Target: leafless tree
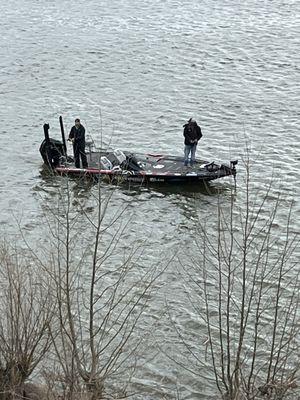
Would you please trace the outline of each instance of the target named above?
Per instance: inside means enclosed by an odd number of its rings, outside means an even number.
[[[0,321],[0,399],[14,399],[19,393],[26,394],[24,384],[48,352],[51,343],[50,326],[55,309],[55,303],[46,278],[41,276],[40,272],[26,255],[21,256],[20,252],[3,241],[0,247]]]
[[[299,235],[293,228],[293,203],[282,196],[280,190],[276,190],[274,181],[262,190],[256,188],[251,179],[249,160],[245,160],[245,190],[243,200],[237,199],[234,190],[229,197],[229,201],[224,201],[224,197],[220,195],[215,214],[215,225],[212,229],[212,214],[209,222],[200,214],[193,249],[180,258],[181,274],[189,293],[190,307],[197,316],[203,329],[198,332],[197,342],[192,342],[174,317],[174,311],[168,307],[169,316],[185,350],[186,359],[172,357],[177,364],[199,377],[210,368],[217,388],[222,398],[230,400],[265,398],[275,400],[290,398],[296,399],[300,395],[297,380],[299,369],[299,262],[298,255]],[[282,209],[286,210],[286,228],[282,228]],[[279,213],[281,224],[278,223]]]
[[[153,284],[166,267],[161,265],[143,269],[143,261],[146,238],[129,237],[131,216],[126,207],[122,206],[113,211],[112,198],[113,190],[106,190],[106,196],[102,194],[101,182],[90,192],[93,211],[84,202],[80,204],[73,199],[69,181],[65,179],[66,187],[59,191],[58,209],[52,211],[52,220],[47,219],[52,243],[51,263],[44,267],[51,276],[57,298],[58,310],[56,322],[51,327],[54,349],[52,370],[46,374],[48,382],[65,399],[100,399],[104,396],[126,396],[126,384],[135,370],[137,349],[140,344],[138,322],[145,310]]]

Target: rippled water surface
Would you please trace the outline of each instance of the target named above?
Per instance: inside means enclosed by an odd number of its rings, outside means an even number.
[[[1,24],[0,68],[1,150],[0,215],[1,233],[13,238],[18,234],[18,221],[31,240],[39,242],[44,231],[40,224],[46,205],[54,205],[60,181],[41,175],[42,164],[38,149],[43,135],[42,126],[45,121],[51,124],[51,136],[59,138],[58,116],[62,114],[68,131],[75,117],[80,117],[88,132],[97,143],[103,142],[114,147],[143,151],[160,151],[180,155],[183,151],[182,125],[192,115],[202,127],[203,137],[197,151],[199,156],[212,160],[239,159],[236,201],[240,202],[244,195],[244,168],[241,162],[246,148],[250,149],[254,187],[264,187],[272,177],[281,184],[282,194],[295,199],[293,225],[294,231],[299,232],[300,203],[299,199],[300,165],[299,123],[300,63],[299,39],[300,29],[300,2],[291,0],[237,2],[233,1],[159,0],[148,1],[122,0],[51,1],[17,0],[13,3],[0,2]],[[229,193],[234,183],[230,180],[198,189],[169,187],[139,188],[115,187],[112,203],[114,208],[127,203],[133,216],[129,237],[148,238],[149,247],[145,265],[151,265],[171,256],[175,249],[189,248],[199,213],[208,217],[216,212],[219,188],[223,204],[230,206]],[[162,352],[144,364],[142,377],[136,385],[144,398],[174,398],[179,387],[182,399],[209,398],[205,375],[197,379],[171,362]],[[179,322],[192,336],[199,327],[196,317],[186,304],[186,290],[182,282],[178,281],[174,270],[168,270],[151,302],[149,313],[156,320],[160,314],[166,299],[177,309]],[[175,335],[169,332],[170,327],[157,324],[156,338],[165,351],[176,344]],[[79,187],[74,183],[73,198],[88,205],[93,213],[93,188]],[[277,222],[279,227],[284,224],[287,209],[281,209]],[[213,223],[208,227],[213,233]],[[268,213],[268,201],[264,209]],[[145,351],[145,360],[150,355]]]

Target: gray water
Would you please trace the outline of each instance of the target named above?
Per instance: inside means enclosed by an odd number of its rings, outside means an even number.
[[[14,240],[19,234],[18,222],[32,241],[39,243],[45,231],[40,222],[47,204],[55,203],[55,193],[59,184],[56,179],[45,179],[41,173],[42,164],[38,149],[43,136],[42,125],[50,122],[51,136],[59,138],[58,116],[63,115],[67,131],[78,116],[94,141],[122,149],[179,154],[183,153],[182,126],[192,115],[202,127],[203,137],[196,151],[199,157],[217,161],[240,160],[237,182],[237,201],[243,198],[244,167],[241,162],[249,146],[253,181],[256,188],[265,187],[271,178],[280,183],[282,194],[295,200],[293,226],[294,232],[299,232],[299,218],[300,146],[298,137],[300,64],[299,47],[300,1],[204,1],[154,0],[150,2],[130,0],[94,1],[51,1],[17,0],[12,4],[1,0],[0,4],[1,22],[0,72],[1,148],[0,215],[1,233]],[[163,254],[166,258],[177,248],[188,248],[194,231],[198,213],[209,216],[213,214],[218,201],[216,193],[220,190],[224,204],[229,204],[229,193],[234,184],[231,180],[211,184],[208,191],[182,188],[114,188],[113,206],[128,204],[134,216],[130,237],[141,235],[149,240],[148,264],[157,263]],[[204,377],[197,379],[161,355],[145,363],[139,385],[143,398],[171,398],[179,386],[182,398],[193,399],[212,395]],[[157,319],[166,296],[179,311],[179,323],[193,334],[197,327],[192,310],[187,308],[183,287],[171,271],[166,275],[162,290],[152,300],[149,314]],[[157,328],[156,338],[166,350],[173,346],[175,337],[164,324]],[[74,185],[74,197],[93,208],[92,190]],[[280,209],[278,227],[284,226],[287,209]]]

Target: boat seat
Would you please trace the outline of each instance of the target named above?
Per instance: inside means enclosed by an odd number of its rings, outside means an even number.
[[[115,155],[114,153],[109,153],[108,155],[107,153],[107,158],[111,163],[113,167],[120,165],[119,161]]]
[[[100,163],[101,169],[110,170],[114,167],[113,166],[111,162],[107,157],[103,156],[101,156],[100,161]]]
[[[126,160],[126,156],[125,155],[121,150],[117,149],[115,149],[114,152],[113,152],[119,163],[120,164],[121,164]]]
[[[112,152],[108,154],[107,155],[108,160],[110,161],[113,167],[121,165],[126,159],[126,157],[124,153],[120,150],[117,149]]]

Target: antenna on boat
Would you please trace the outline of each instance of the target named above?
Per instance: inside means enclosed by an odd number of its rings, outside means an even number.
[[[65,154],[63,155],[67,156],[67,148],[66,144],[64,128],[62,116],[59,117],[59,118],[61,133],[63,145],[64,152]]]

